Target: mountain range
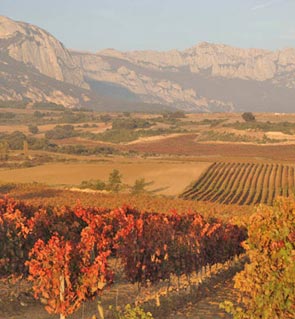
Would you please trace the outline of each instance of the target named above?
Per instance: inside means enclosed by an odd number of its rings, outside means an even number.
[[[22,100],[34,102],[52,102],[70,107],[77,106],[88,106],[99,110],[144,111],[182,110],[189,112],[230,112],[234,111],[275,112],[294,112],[295,90],[295,49],[291,48],[274,51],[259,49],[241,49],[222,44],[200,43],[193,47],[185,50],[155,51],[137,51],[123,52],[113,49],[107,49],[94,53],[69,50],[59,41],[46,31],[36,26],[27,23],[15,21],[0,15],[0,100],[5,101]]]

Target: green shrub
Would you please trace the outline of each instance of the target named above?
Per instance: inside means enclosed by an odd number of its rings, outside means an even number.
[[[112,119],[112,117],[108,114],[104,114],[100,116],[100,121],[105,122],[103,123],[107,123],[111,121]]]
[[[261,122],[255,121],[253,122],[240,122],[225,124],[222,126],[233,128],[239,130],[251,130],[267,132],[282,132],[282,133],[291,135],[295,129],[295,123],[287,122],[286,121],[282,122],[276,122],[278,123],[266,121],[268,122]]]
[[[35,118],[39,118],[39,119],[44,117],[45,115],[46,114],[39,111],[35,111],[33,114],[33,115]]]
[[[1,119],[3,120],[12,119],[16,117],[16,114],[11,112],[2,112],[1,115]]]
[[[123,129],[114,129],[106,130],[105,132],[97,134],[92,134],[87,132],[80,135],[84,137],[95,140],[99,140],[107,142],[118,143],[130,142],[136,140],[141,137],[145,137],[156,136],[164,134],[177,133],[182,133],[187,132],[186,130],[176,127],[170,128],[165,129],[161,128],[157,129],[147,129],[149,130],[143,129],[139,130]]]
[[[57,125],[54,129],[50,130],[45,133],[45,138],[50,139],[61,139],[73,137],[78,135],[77,131],[76,133],[73,125]]]
[[[154,318],[150,312],[146,312],[141,308],[137,306],[138,307],[133,307],[129,304],[127,305],[126,305],[124,310],[122,311],[113,311],[113,314],[116,319],[152,319]]]
[[[170,119],[172,119],[185,118],[186,116],[184,111],[178,110],[180,111],[171,112],[167,112],[163,114],[163,118]]]
[[[71,110],[66,110],[61,114],[61,118],[59,119],[59,123],[76,123],[87,122],[91,121],[96,120],[96,118],[92,113],[88,112],[78,111],[74,112]]]
[[[243,118],[245,122],[252,122],[256,120],[254,115],[252,114],[254,113],[249,112],[245,112],[242,114],[242,118]]]
[[[98,179],[98,180],[81,181],[80,188],[83,189],[102,190],[104,190],[106,189],[106,183]]]
[[[0,108],[10,108],[21,109],[25,109],[27,104],[26,101],[1,101],[0,104]]]
[[[147,121],[143,119],[131,118],[116,118],[118,119],[114,119],[112,125],[112,129],[126,129],[131,130],[141,128],[147,128],[151,126],[151,124]]]
[[[141,179],[136,179],[133,186],[131,188],[131,193],[132,195],[136,195],[144,193],[148,190],[146,190],[146,186],[147,186],[154,182],[146,182],[145,178],[139,178]]]
[[[50,102],[35,102],[33,106],[34,109],[48,110],[61,111],[65,109],[66,108],[62,105]]]
[[[33,134],[37,134],[39,131],[38,127],[35,125],[29,125],[28,128],[29,132]]]
[[[120,170],[114,169],[110,174],[109,176],[107,188],[111,191],[117,193],[121,190],[122,186],[122,176],[119,171]]]
[[[99,134],[90,135],[88,134],[89,137],[93,139],[101,140],[102,141],[115,143],[128,142],[138,139],[140,137],[140,133],[138,131],[125,129],[111,129]]]
[[[15,131],[9,134],[3,134],[5,133],[0,134],[0,138],[1,140],[6,142],[11,150],[21,150],[23,147],[24,140],[26,140],[26,135],[19,131]]]

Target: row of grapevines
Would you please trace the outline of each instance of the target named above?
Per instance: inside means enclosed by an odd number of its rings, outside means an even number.
[[[217,202],[225,204],[251,205],[261,203],[272,205],[275,198],[279,196],[290,196],[295,193],[294,184],[294,167],[281,164],[247,163],[213,163],[202,176],[200,180],[196,182],[193,186],[185,191],[180,197],[186,199],[209,202]]]
[[[214,201],[222,195],[231,177],[235,170],[234,169],[235,165],[236,165],[235,163],[231,163],[231,165],[230,163],[225,171],[224,169],[224,172],[222,176],[219,181],[219,184],[217,184],[217,188],[215,189],[215,193],[214,191],[209,194],[205,199],[206,200],[214,199],[212,200]]]
[[[224,191],[222,195],[220,197],[220,199],[219,199],[221,203],[224,203],[228,197],[231,192],[232,189],[234,184],[237,180],[238,177],[241,172],[241,170],[242,164],[238,163],[237,163],[233,169],[232,171],[233,171],[230,179],[226,186]]]
[[[224,302],[223,307],[233,314],[235,319],[288,319],[295,318],[295,203],[294,199],[288,199],[280,198],[273,207],[265,206],[260,206],[257,212],[251,219],[249,229],[249,236],[244,245],[250,262],[246,265],[244,270],[235,276],[235,287],[239,296],[240,306],[235,307],[229,302]]]
[[[247,237],[245,229],[213,219],[207,221],[198,213],[178,214],[174,211],[169,214],[148,213],[125,207],[112,210],[93,207],[85,208],[78,204],[74,209],[66,207],[45,207],[34,208],[7,198],[0,201],[0,233],[1,237],[0,264],[0,275],[12,273],[28,273],[33,286],[36,297],[46,301],[46,309],[51,313],[60,313],[62,318],[78,309],[83,301],[101,292],[105,286],[112,283],[113,273],[107,260],[111,257],[121,261],[126,279],[141,286],[163,280],[168,280],[172,274],[179,276],[184,274],[188,277],[195,271],[199,271],[204,265],[222,262],[242,252],[241,242]]]
[[[256,204],[260,202],[262,195],[264,182],[267,170],[268,170],[268,164],[264,164],[266,165],[263,165],[263,170],[262,168],[261,175],[260,173],[257,182],[257,188],[253,195],[251,201],[250,199],[249,204],[254,203],[252,204]]]
[[[189,190],[185,191],[183,195],[189,198],[191,194],[196,194],[200,188],[201,189],[205,184],[206,183],[211,183],[211,177],[214,176],[214,175],[221,163],[214,162],[202,175],[201,175],[197,182],[192,185]]]

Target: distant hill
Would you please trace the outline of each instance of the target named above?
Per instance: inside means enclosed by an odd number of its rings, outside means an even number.
[[[89,106],[106,110],[143,110],[158,111],[180,109],[188,112],[237,111],[272,112],[295,112],[295,49],[286,49],[279,51],[270,51],[258,49],[240,49],[221,44],[211,44],[204,42],[183,51],[174,50],[163,52],[149,51],[120,52],[110,48],[96,53],[69,51],[60,42],[47,32],[35,26],[22,22],[17,22],[5,17],[0,17],[0,100],[24,100],[54,102],[68,106]]]

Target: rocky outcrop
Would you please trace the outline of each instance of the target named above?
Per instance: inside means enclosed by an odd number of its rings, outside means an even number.
[[[60,42],[47,32],[35,26],[21,22],[17,22],[5,17],[0,17],[0,99],[22,99],[54,101],[65,104],[66,106],[92,104],[109,97],[123,108],[131,101],[133,108],[142,103],[146,103],[190,111],[204,112],[219,111],[280,111],[285,112],[294,111],[293,102],[295,98],[295,49],[288,49],[273,51],[258,49],[242,49],[220,44],[212,44],[204,42],[183,51],[173,50],[162,52],[148,50],[142,51],[121,52],[114,49],[106,49],[96,53],[69,51]]]
[[[279,51],[271,51],[259,49],[245,49],[237,48],[221,44],[212,44],[203,42],[195,46],[186,50],[182,51],[173,50],[165,52],[149,51],[136,51],[123,53],[113,50],[106,50],[98,52],[97,55],[104,57],[114,57],[126,60],[136,65],[150,69],[162,70],[169,69],[177,72],[180,68],[187,67],[192,73],[199,73],[206,70],[213,76],[261,81],[272,80],[277,83],[276,78],[283,74],[295,71],[295,49],[290,48]]]
[[[172,81],[165,78],[165,76],[161,77],[155,77],[145,72],[144,68],[141,70],[136,70],[133,65],[124,64],[123,54],[114,50],[106,50],[101,54],[94,54],[73,52],[74,61],[80,65],[84,72],[86,78],[102,82],[116,83],[127,88],[133,93],[139,96],[142,101],[149,103],[159,103],[169,105],[174,105],[186,111],[210,111],[210,105],[219,106],[220,110],[227,111],[233,110],[233,105],[231,103],[210,99],[199,95],[195,89],[191,88],[184,88],[176,81]],[[111,61],[107,59],[111,57],[116,59]],[[151,67],[156,69],[156,65]],[[164,64],[165,59],[162,60]]]
[[[93,94],[88,90],[80,88],[68,83],[56,80],[40,73],[37,69],[32,66],[16,60],[7,55],[2,53],[0,56],[0,100],[5,101],[19,101],[23,100],[35,102],[53,102],[68,107],[80,106],[88,104],[86,103],[93,98]]]
[[[88,86],[84,80],[83,72],[75,63],[71,55],[61,42],[60,42],[47,32],[33,25],[21,22],[16,22],[6,17],[0,16],[0,50],[5,52],[11,57],[16,60],[35,67],[40,73],[60,81],[63,81],[80,87],[87,88]]]
[[[201,78],[206,80],[210,78],[217,82],[223,79],[229,80],[249,81],[253,87],[253,81],[257,82],[256,87],[259,88],[259,82],[270,84],[282,88],[295,88],[295,49],[287,49],[275,52],[261,49],[242,49],[220,44],[211,44],[204,42],[184,51],[173,50],[164,52],[150,51],[142,51],[122,52],[111,49],[100,51],[95,54],[87,53],[72,52],[75,62],[79,64],[87,78],[98,81],[104,81],[121,85],[140,97],[147,102],[165,103],[170,105],[174,104],[185,110],[196,111],[208,111],[212,110],[229,111],[240,108],[230,96],[225,99],[214,92],[206,97],[208,89],[201,91],[196,83],[200,83]],[[246,92],[250,97],[254,92]],[[232,86],[235,91],[238,84]],[[259,99],[258,105],[262,104]]]

